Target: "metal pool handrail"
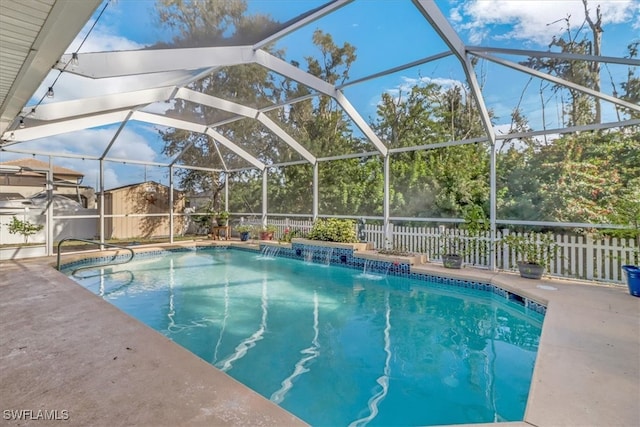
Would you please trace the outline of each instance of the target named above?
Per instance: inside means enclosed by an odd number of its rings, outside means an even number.
[[[103,264],[97,266],[102,267],[109,265],[113,265],[124,264],[129,262],[134,259],[135,254],[133,250],[125,246],[113,244],[105,243],[98,241],[84,239],[78,238],[65,238],[60,240],[57,246],[57,262],[56,269],[60,271],[60,261],[61,253],[60,248],[63,242],[70,241],[77,241],[110,247],[126,250],[130,252],[131,256],[129,259],[123,261],[117,262],[111,262]],[[79,270],[86,268],[95,268],[97,265],[90,265],[92,266],[81,267],[73,271],[72,275]]]

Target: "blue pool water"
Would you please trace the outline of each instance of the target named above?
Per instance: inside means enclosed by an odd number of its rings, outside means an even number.
[[[76,273],[87,278],[75,280],[129,314],[314,426],[406,426],[522,420],[533,370],[543,317],[507,300],[483,291],[456,288],[397,277],[364,274],[356,270],[287,259],[266,259],[254,253],[234,250],[200,250],[139,259],[127,264]]]

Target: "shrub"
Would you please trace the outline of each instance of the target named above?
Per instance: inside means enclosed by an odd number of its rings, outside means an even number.
[[[9,225],[9,234],[21,234],[24,238],[26,243],[28,243],[28,237],[37,233],[45,227],[41,224],[36,224],[31,222],[27,220],[22,221],[15,216],[13,216],[10,224]]]
[[[327,219],[320,219],[315,222],[307,237],[312,240],[328,241],[346,243],[354,243],[358,242],[356,231],[355,223],[353,220],[331,218]]]
[[[520,256],[525,263],[538,264],[546,269],[550,263],[551,259],[555,258],[558,247],[551,233],[541,233],[531,232],[522,234],[509,234],[502,239],[502,242],[506,244]]]
[[[254,227],[252,225],[242,224],[237,226],[236,227],[236,231],[239,233],[249,232],[249,233],[254,230]]]
[[[291,230],[287,228],[282,236],[279,240],[281,242],[285,242],[289,243],[291,242],[293,238],[304,237],[304,232],[300,229],[295,229]]]

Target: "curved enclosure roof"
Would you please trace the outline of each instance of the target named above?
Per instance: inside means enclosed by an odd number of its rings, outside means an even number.
[[[33,23],[32,43],[47,44],[48,56],[39,59],[40,68],[25,78],[25,70],[36,66],[27,59],[17,60],[13,75],[1,70],[7,81],[2,108],[2,149],[5,153],[47,155],[226,171],[302,163],[353,156],[386,155],[394,150],[416,150],[435,144],[449,145],[482,141],[493,144],[502,139],[574,130],[583,130],[639,124],[640,108],[635,100],[623,97],[621,86],[640,63],[625,47],[637,40],[640,12],[636,2],[604,2],[598,7],[578,1],[535,3],[535,12],[521,2],[495,0],[458,2],[422,0],[408,1],[277,1],[147,2],[120,0],[116,2],[82,1],[84,10],[70,11],[68,2],[50,0],[49,10],[64,9],[48,19],[44,9],[39,22]],[[436,141],[428,139],[403,143],[375,131],[376,114],[384,95],[400,100],[409,95],[412,87],[435,85],[441,90],[458,88],[462,98],[473,105],[469,120],[476,123],[477,133]],[[552,41],[555,33],[579,34],[569,16],[584,16],[586,8],[612,29],[600,52],[568,53]],[[336,147],[329,141],[318,141],[298,123],[318,104],[344,118],[353,143]],[[567,123],[562,112],[565,101],[562,87],[601,105],[601,119],[590,123]],[[603,83],[599,86],[550,71],[552,60],[578,61],[588,66],[599,65]],[[21,30],[18,24],[3,33],[3,46],[15,44],[29,46],[29,40],[14,41]],[[32,13],[15,2],[3,2],[2,16]],[[514,127],[514,111],[527,118],[527,127]],[[79,18],[87,22],[82,29],[72,26]],[[41,76],[40,86],[32,83]]]

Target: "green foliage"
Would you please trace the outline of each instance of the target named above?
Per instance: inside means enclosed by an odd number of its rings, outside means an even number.
[[[391,183],[390,206],[392,215],[437,217],[442,216],[460,216],[464,205],[471,204],[488,205],[489,179],[489,152],[484,144],[465,144],[465,145],[421,151],[401,152],[393,155],[390,163]],[[436,84],[415,86],[395,97],[384,93],[378,108],[376,121],[372,126],[389,147],[396,148],[433,144],[439,142],[480,136],[483,132],[478,112],[465,88],[456,86],[447,90]]]
[[[482,232],[486,232],[490,227],[489,220],[486,214],[481,206],[475,204],[466,206],[463,210],[463,216],[465,220],[465,227],[467,231],[469,236],[479,236]]]
[[[379,249],[377,252],[382,255],[399,256],[411,256],[411,252],[408,251],[404,249],[397,248],[394,248],[390,249]]]
[[[463,214],[465,221],[463,228],[466,233],[457,228],[444,229],[439,238],[439,248],[437,253],[439,256],[450,255],[458,255],[463,257],[473,253],[481,254],[485,254],[489,247],[487,242],[479,239],[485,232],[489,230],[489,220],[482,207],[478,205],[473,204],[463,207]]]
[[[621,196],[612,202],[610,218],[613,223],[627,226],[629,228],[621,229],[606,230],[605,234],[623,238],[631,238],[635,240],[635,248],[631,262],[637,265],[640,261],[640,177],[630,181],[629,187],[621,192]]]
[[[9,224],[9,234],[19,234],[23,236],[25,240],[25,243],[28,243],[28,237],[37,233],[43,229],[44,225],[40,224],[36,224],[31,222],[27,220],[21,220],[14,216],[13,215],[12,220]]]
[[[437,255],[441,257],[445,255],[458,255],[462,256],[465,252],[464,243],[464,238],[460,234],[460,230],[453,228],[451,229],[444,229],[440,235],[438,239],[438,248]]]
[[[640,133],[635,125],[625,129],[568,134],[542,142],[532,137],[506,140],[497,155],[497,210],[500,219],[597,223],[615,221],[627,188],[640,176]],[[330,96],[306,97],[312,90],[290,79],[275,79],[270,71],[254,63],[220,68],[192,84],[194,90],[259,108],[298,98],[302,101],[263,113],[312,153],[320,158],[374,150],[370,142],[355,131],[351,120]],[[467,217],[468,205],[488,209],[490,150],[485,142],[407,152],[394,152],[390,158],[390,216],[413,217]],[[485,135],[475,99],[465,85],[444,86],[420,83],[396,93],[382,93],[371,127],[388,148],[402,148],[469,139]],[[245,0],[231,0],[210,8],[210,3],[187,0],[160,0],[157,4],[158,22],[173,30],[172,46],[249,44],[279,24],[266,16],[249,14]],[[371,156],[319,163],[319,211],[323,214],[383,215],[383,157]],[[226,179],[230,189],[229,210],[236,212],[261,212],[262,172],[249,170],[225,174],[198,170],[176,168],[182,189],[211,195],[213,205],[219,209]],[[275,213],[311,213],[312,207],[313,166],[307,164],[268,168],[268,207]],[[178,129],[161,131],[166,156],[180,155],[180,163],[224,169],[241,169],[249,165],[227,150],[219,150],[210,136]],[[338,85],[348,80],[357,51],[349,42],[339,43],[329,34],[316,29],[311,37],[316,49],[305,57],[304,64],[293,64],[319,78]],[[256,120],[241,120],[218,127],[219,132],[267,164],[300,161],[300,156]],[[596,61],[581,61],[557,57],[531,57],[526,65],[596,90],[600,79]],[[566,93],[566,110],[561,112],[567,125],[599,122],[599,102],[583,92],[553,84],[553,91]],[[566,53],[596,55],[594,33],[585,25],[574,28],[567,26],[564,34],[554,36],[549,48]],[[227,119],[226,112],[176,99],[168,114],[187,115],[205,124]],[[636,104],[640,98],[640,80],[635,67],[628,67],[626,81],[616,82],[623,93],[621,98]],[[512,132],[530,131],[526,118],[516,106],[512,114]],[[471,235],[479,234],[486,223],[477,218],[464,226]],[[638,42],[628,45],[629,59],[638,57]],[[617,106],[619,114],[637,118],[637,113]],[[283,52],[266,47],[275,57],[284,58]],[[450,238],[446,246],[461,243]]]
[[[228,211],[221,211],[216,213],[216,218],[222,220],[228,220],[230,215]]]
[[[281,242],[285,242],[289,243],[291,242],[293,238],[298,238],[305,237],[304,232],[300,229],[295,228],[297,229],[290,230],[292,229],[286,229],[284,233],[280,239],[278,240]]]
[[[551,233],[541,233],[532,232],[520,234],[509,234],[502,239],[502,242],[508,245],[511,249],[515,251],[517,256],[521,256],[523,261],[527,263],[540,265],[546,269],[550,262],[556,255],[558,247]]]
[[[350,243],[358,242],[356,231],[355,223],[353,220],[331,218],[327,219],[317,219],[307,237],[312,240],[329,241],[335,242]]]
[[[277,231],[277,227],[276,226],[267,224],[267,225],[262,226],[258,226],[259,230],[260,231],[262,232],[273,233]]]
[[[192,215],[191,218],[199,227],[206,227],[206,228],[210,227],[212,221],[212,217],[209,215],[204,214],[202,215]]]
[[[242,224],[235,227],[235,228],[238,233],[242,233],[249,232],[249,233],[254,230],[254,227],[251,225]]]
[[[640,133],[621,130],[604,133],[588,133],[564,135],[547,145],[534,144],[522,150],[510,149],[498,158],[498,213],[501,218],[528,220],[597,223],[609,223],[615,205],[624,197],[626,189],[634,187],[633,180],[640,178]]]

